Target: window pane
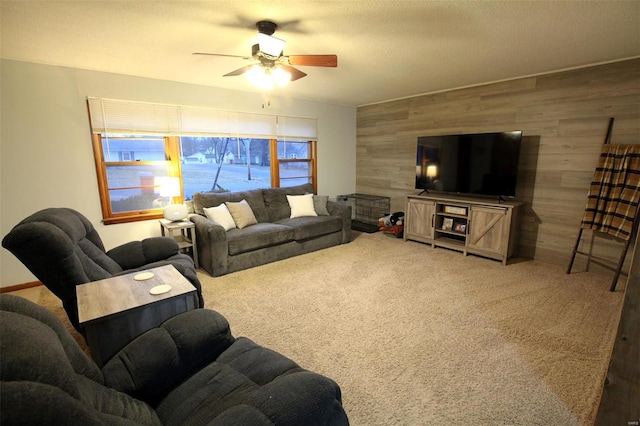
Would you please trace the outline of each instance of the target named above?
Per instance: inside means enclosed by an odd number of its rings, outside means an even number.
[[[288,161],[286,162],[281,162],[279,171],[280,177],[280,187],[286,187],[293,186],[312,182],[311,177],[311,170],[310,163],[306,161],[292,162]]]
[[[109,137],[103,137],[102,140],[103,153],[105,162],[144,161],[165,161],[166,159],[164,138],[160,138],[139,136],[140,137],[133,136],[109,135]]]
[[[280,183],[280,187],[290,187],[304,184],[308,183],[312,183],[311,178],[298,178],[282,179],[281,177]]]
[[[142,187],[146,187],[153,193],[154,179],[155,176],[168,176],[167,165],[144,165],[122,166],[115,166],[107,165],[107,174],[108,188],[111,189],[137,188],[138,192]]]
[[[269,146],[269,140],[263,139],[212,137],[181,137],[182,165],[182,173],[185,199],[192,199],[194,192],[219,191],[235,191],[260,188],[267,188],[271,186]]]
[[[109,192],[111,200],[111,209],[113,213],[121,213],[133,211],[149,210],[163,208],[171,203],[168,198],[158,196],[160,195],[154,193],[140,192],[136,195],[129,195],[123,194],[123,190],[110,190]]]
[[[161,197],[158,193],[159,189],[154,186],[155,177],[168,176],[168,165],[134,165],[132,166],[107,166],[107,181],[110,197],[112,212],[119,213],[128,211],[147,210],[161,208],[170,204],[170,199]]]
[[[304,141],[278,140],[278,159],[285,159],[310,158],[310,141]]]

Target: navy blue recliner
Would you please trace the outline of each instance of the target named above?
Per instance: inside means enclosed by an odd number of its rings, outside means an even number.
[[[76,329],[80,331],[77,310],[76,286],[82,284],[136,271],[172,264],[197,290],[197,298],[195,306],[204,307],[204,302],[199,281],[193,260],[187,255],[179,252],[178,243],[171,237],[154,237],[127,243],[106,252],[99,235],[89,220],[77,211],[67,208],[47,208],[31,215],[20,222],[3,238],[2,245],[16,256],[38,279],[61,300],[70,321]]]

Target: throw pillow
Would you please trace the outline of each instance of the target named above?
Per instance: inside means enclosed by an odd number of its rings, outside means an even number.
[[[318,216],[314,208],[313,194],[306,194],[304,195],[287,195],[287,199],[289,203],[291,209],[291,213],[290,218],[302,217],[307,216]]]
[[[236,228],[235,222],[226,205],[221,203],[218,207],[203,208],[206,217],[207,217],[225,228],[226,232],[231,229]]]
[[[327,209],[328,196],[313,195],[313,197],[314,209],[318,216],[319,215],[323,215],[327,216],[330,215]]]
[[[253,212],[247,201],[243,199],[242,201],[238,202],[227,202],[225,203],[234,221],[237,228],[241,229],[247,226],[252,225],[258,223]]]

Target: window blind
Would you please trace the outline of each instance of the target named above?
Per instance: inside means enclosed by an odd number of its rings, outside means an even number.
[[[315,140],[317,138],[316,127],[316,120],[314,119],[295,117],[277,116],[278,124],[277,128],[278,132],[278,139],[286,138],[297,139],[311,139]]]
[[[89,97],[88,104],[91,128],[93,133],[112,134],[154,134],[172,136],[246,137],[272,139],[283,138],[317,140],[316,119],[240,112],[190,106],[183,106]]]
[[[88,103],[92,133],[140,134],[176,135],[180,133],[180,114],[177,106],[95,98],[89,98]]]

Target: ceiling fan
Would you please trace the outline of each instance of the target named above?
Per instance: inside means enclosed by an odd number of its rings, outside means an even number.
[[[283,55],[283,49],[287,42],[272,36],[277,28],[276,24],[270,21],[258,21],[256,25],[258,32],[258,42],[252,46],[251,56],[234,55],[198,52],[194,52],[193,55],[202,55],[240,58],[254,62],[228,73],[223,77],[246,75],[251,82],[267,90],[277,84],[281,86],[306,76],[307,74],[292,66],[300,66],[337,67],[337,55]]]

